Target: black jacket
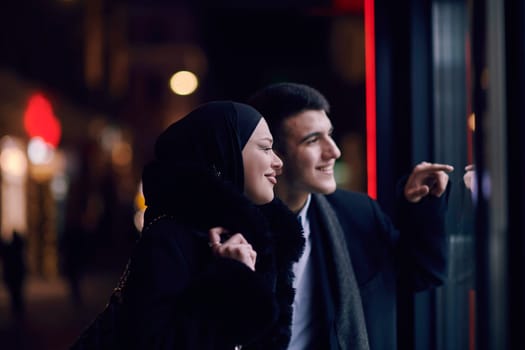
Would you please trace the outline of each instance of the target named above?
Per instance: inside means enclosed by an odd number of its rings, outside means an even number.
[[[188,173],[187,178],[179,176],[172,208],[151,208],[142,237],[136,247],[130,266],[130,275],[123,293],[128,315],[127,320],[121,331],[127,349],[231,349],[236,345],[264,344],[265,349],[283,348],[290,338],[291,308],[294,296],[291,267],[298,260],[304,245],[300,226],[293,214],[278,199],[261,207],[255,206],[227,184],[203,174]],[[209,247],[207,229],[220,225],[234,233],[241,232],[257,253],[256,272],[238,261],[213,256]]]

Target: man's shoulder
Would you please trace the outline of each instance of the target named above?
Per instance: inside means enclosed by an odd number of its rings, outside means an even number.
[[[368,216],[373,215],[374,209],[373,201],[367,194],[351,191],[338,189],[334,192],[327,195],[319,195],[325,198],[338,216],[340,217]]]
[[[324,196],[332,205],[343,206],[369,205],[372,200],[367,194],[358,192],[340,189],[337,189],[336,191],[330,194]]]
[[[380,211],[379,207],[373,199],[366,194],[347,190],[338,190],[328,195],[322,195],[334,211],[344,231],[347,235],[360,236],[375,237],[375,235],[368,236],[377,228],[377,224],[383,220],[383,216]]]

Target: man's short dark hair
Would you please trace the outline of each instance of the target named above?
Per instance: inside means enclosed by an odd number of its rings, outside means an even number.
[[[303,84],[284,82],[269,85],[258,91],[248,99],[247,103],[251,105],[261,113],[268,123],[270,130],[276,139],[276,145],[278,150],[283,151],[282,144],[283,131],[282,128],[283,123],[287,118],[308,110],[320,110],[324,111],[328,114],[330,109],[330,105],[324,96],[317,90],[309,86]]]

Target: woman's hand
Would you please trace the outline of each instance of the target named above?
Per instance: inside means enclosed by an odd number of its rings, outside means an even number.
[[[253,250],[252,246],[248,243],[241,233],[237,233],[233,235],[225,241],[221,243],[221,235],[230,232],[222,227],[214,227],[209,230],[209,244],[213,253],[217,256],[229,258],[242,262],[255,272],[255,265],[257,253]]]

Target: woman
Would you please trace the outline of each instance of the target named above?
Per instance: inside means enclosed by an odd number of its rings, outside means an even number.
[[[128,309],[127,323],[121,332],[130,349],[233,349],[237,344],[246,347],[277,348],[288,341],[293,295],[291,265],[298,259],[304,244],[300,227],[294,215],[274,197],[273,190],[282,162],[272,151],[272,136],[265,121],[257,111],[247,105],[231,102],[213,102],[201,106],[165,130],[155,144],[155,160],[144,168],[143,188],[146,199],[145,228],[131,260],[129,277],[123,291],[124,302]]]

